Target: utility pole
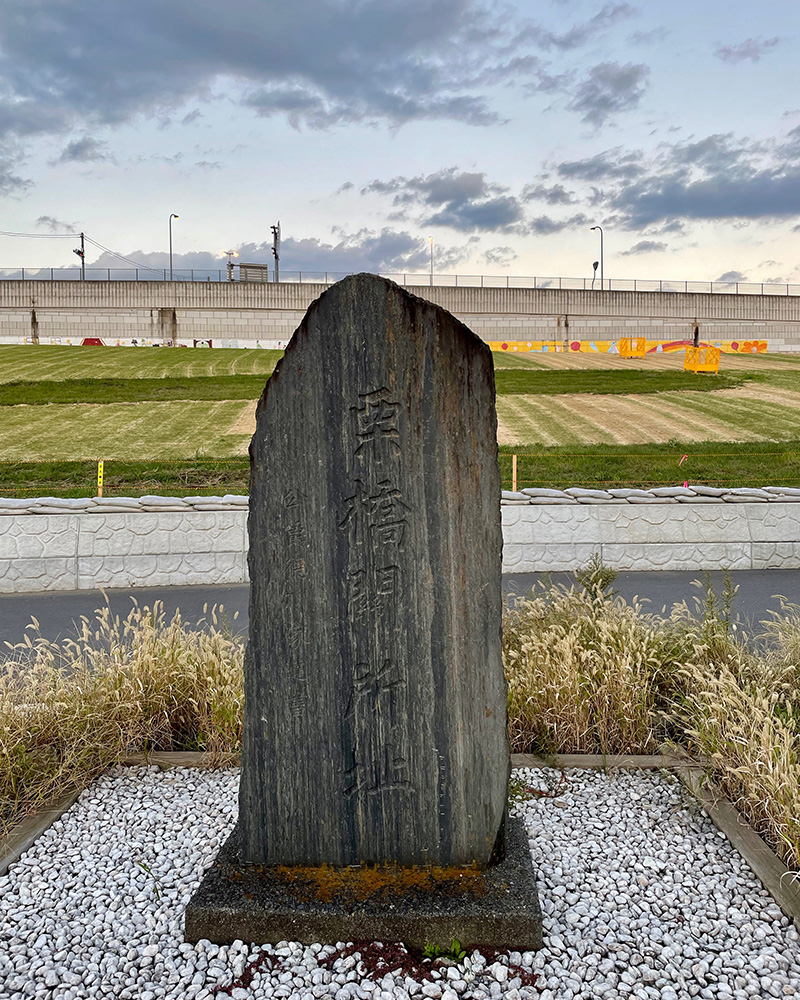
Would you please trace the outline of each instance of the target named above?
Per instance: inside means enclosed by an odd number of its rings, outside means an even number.
[[[79,249],[74,249],[72,252],[78,255],[81,261],[81,281],[85,281],[85,235],[82,231],[80,234],[81,245]]]
[[[275,274],[274,281],[278,283],[279,279],[280,240],[281,235],[280,222],[279,220],[276,225],[272,225],[271,229],[273,236],[273,245],[272,250],[275,260]]]

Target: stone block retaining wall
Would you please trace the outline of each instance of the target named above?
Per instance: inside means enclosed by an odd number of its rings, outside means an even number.
[[[800,568],[800,490],[772,487],[761,490],[720,490],[676,487],[657,490],[542,490],[503,495],[501,502],[504,544],[503,569],[505,573],[574,571],[598,552],[605,563],[619,570],[687,570]],[[14,593],[180,585],[229,584],[247,582],[247,497],[230,496],[210,498],[136,498],[0,500],[0,593]]]

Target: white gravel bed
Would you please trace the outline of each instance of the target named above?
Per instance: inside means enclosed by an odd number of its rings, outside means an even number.
[[[526,820],[544,914],[545,948],[537,954],[472,955],[466,962],[418,978],[369,973],[354,955],[335,958],[335,947],[291,945],[258,948],[238,941],[228,948],[201,942],[196,947],[182,942],[184,906],[234,823],[239,772],[117,768],[103,777],[0,879],[0,998],[62,1000],[106,996],[127,1000],[214,997],[278,997],[392,1000],[398,998],[541,1000],[624,996],[658,1000],[800,996],[800,936],[727,842],[676,783],[657,773],[571,771],[555,797],[541,797],[514,807]],[[523,769],[515,775],[538,790],[553,787],[555,772]],[[539,974],[534,986],[524,984],[531,973]]]

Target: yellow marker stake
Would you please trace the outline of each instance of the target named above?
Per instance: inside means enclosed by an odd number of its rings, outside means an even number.
[[[98,461],[97,480],[97,496],[102,498],[103,494],[103,472],[104,464],[102,460]]]
[[[512,458],[512,489],[515,493],[517,490],[517,455],[513,453]]]

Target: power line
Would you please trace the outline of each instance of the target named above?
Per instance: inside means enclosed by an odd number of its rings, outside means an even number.
[[[163,273],[164,268],[157,268],[144,264],[138,262],[130,258],[116,252],[94,240],[87,235],[84,239],[96,247],[109,254],[132,265],[137,268],[147,270],[156,273]]]
[[[40,239],[54,239],[58,238],[71,239],[73,240],[79,237],[79,233],[57,234],[36,234],[12,232],[0,231],[0,236],[29,238]]]
[[[154,267],[138,262],[107,247],[84,234],[85,240],[101,250],[137,268],[158,273],[162,273],[164,269]],[[0,236],[41,239],[54,239],[58,238],[75,240],[80,237],[80,233],[60,234],[37,234],[0,231]]]

